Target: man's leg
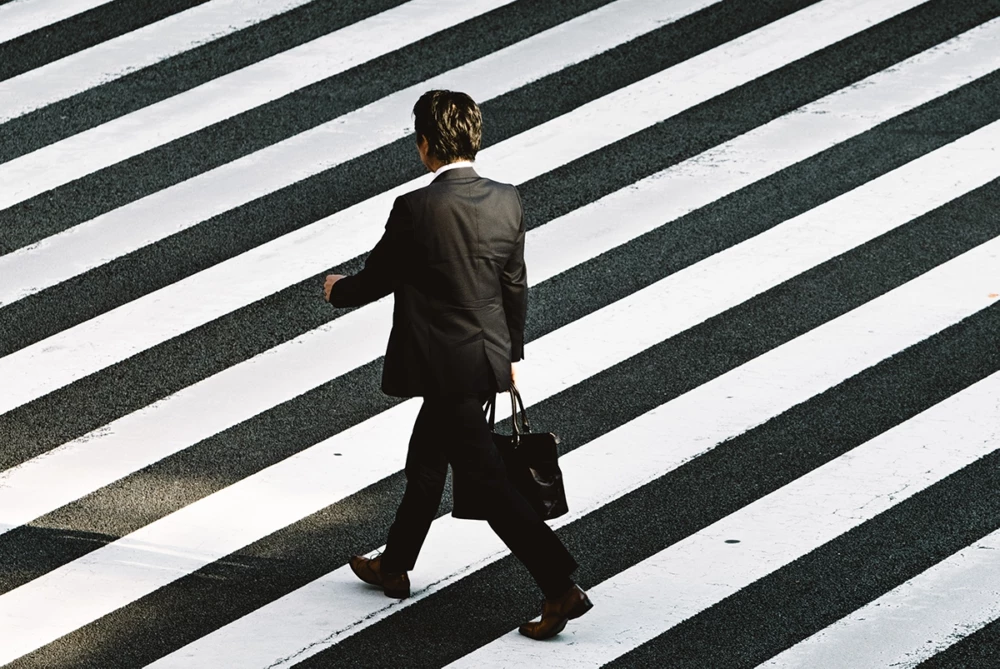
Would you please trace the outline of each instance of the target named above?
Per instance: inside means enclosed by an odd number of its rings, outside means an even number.
[[[492,484],[485,487],[490,501],[487,516],[490,526],[528,570],[545,595],[539,621],[529,621],[519,627],[519,633],[537,640],[548,639],[562,631],[570,620],[584,615],[593,605],[588,596],[569,576],[579,566],[557,536],[509,481],[502,458],[494,445],[482,412],[468,411],[468,421],[479,438],[470,438],[470,443],[479,444],[473,450],[479,452],[488,472],[492,470],[497,475],[484,477]]]
[[[546,524],[518,491],[508,484],[508,490],[501,498],[488,521],[492,529],[511,551],[525,566],[536,582],[546,598],[555,598],[561,595],[575,584],[569,575],[579,566],[552,529]]]
[[[433,407],[425,400],[416,419],[408,448],[405,470],[407,481],[405,492],[388,535],[386,547],[381,560],[382,572],[397,572],[413,570],[420,550],[439,507],[447,474],[447,459],[437,440],[438,419],[434,417]]]
[[[568,575],[579,566],[558,537],[507,479],[505,466],[499,452],[493,442],[479,398],[469,397],[454,401],[448,411],[454,415],[449,422],[455,429],[445,444],[453,469],[463,469],[482,482],[481,491],[488,503],[488,521],[491,527],[519,560],[523,563],[547,597],[558,597],[574,584]]]

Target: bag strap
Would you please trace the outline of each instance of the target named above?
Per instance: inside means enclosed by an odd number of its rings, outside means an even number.
[[[511,422],[512,428],[511,432],[513,437],[515,446],[519,445],[521,435],[530,433],[531,431],[529,420],[523,401],[518,390],[512,383],[509,392],[511,403]],[[483,411],[488,411],[488,423],[491,433],[495,430],[496,396],[494,393],[487,401],[487,404]]]
[[[510,393],[512,398],[512,416],[518,412],[516,411],[519,406],[520,410],[520,421],[523,427],[522,432],[525,434],[531,433],[531,429],[527,412],[520,394],[513,382],[510,389]]]
[[[528,421],[528,412],[524,407],[524,402],[521,398],[521,394],[515,385],[511,383],[509,392],[510,398],[510,432],[514,439],[515,446],[520,443],[522,434],[531,434],[531,425]],[[482,409],[489,412],[487,420],[492,433],[496,427],[496,419],[497,411],[496,394],[486,400],[486,406]]]
[[[490,432],[493,432],[495,427],[495,404],[496,394],[492,394],[487,402],[488,413],[488,424]]]

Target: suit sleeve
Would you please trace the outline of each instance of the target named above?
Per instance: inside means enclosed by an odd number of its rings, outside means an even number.
[[[502,301],[511,340],[511,361],[515,362],[524,359],[524,331],[527,313],[527,282],[524,256],[525,226],[521,201],[518,193],[518,202],[521,213],[518,234],[514,248],[505,265],[501,281]]]
[[[395,201],[382,237],[370,253],[362,270],[354,275],[345,277],[336,282],[331,290],[329,302],[335,307],[346,307],[361,306],[381,298],[393,292],[394,287],[405,267],[406,251],[410,246],[413,233],[411,216],[405,200],[400,196]]]

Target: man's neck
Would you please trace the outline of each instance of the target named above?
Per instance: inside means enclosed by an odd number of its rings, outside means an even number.
[[[437,176],[448,170],[466,167],[472,167],[473,165],[472,161],[462,160],[452,162],[440,165],[434,172],[434,175]]]

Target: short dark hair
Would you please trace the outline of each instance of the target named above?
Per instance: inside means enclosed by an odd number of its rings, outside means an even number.
[[[480,109],[470,96],[464,93],[445,90],[432,90],[423,94],[414,105],[415,129],[417,142],[422,136],[428,140],[428,154],[445,164],[459,160],[474,160],[480,147],[482,130],[482,122]]]

